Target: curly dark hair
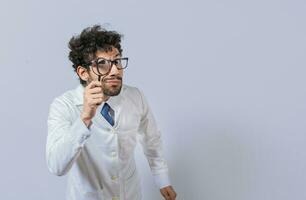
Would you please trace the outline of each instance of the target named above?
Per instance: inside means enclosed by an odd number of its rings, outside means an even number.
[[[70,50],[69,55],[69,60],[73,63],[72,67],[73,67],[75,72],[77,71],[77,67],[80,66],[84,67],[88,69],[89,65],[88,63],[95,58],[95,55],[98,50],[106,52],[111,51],[113,47],[117,49],[121,55],[122,54],[122,50],[120,42],[121,42],[122,35],[114,31],[109,31],[103,28],[99,25],[95,25],[92,27],[88,27],[83,30],[80,35],[74,36],[70,39],[68,46]],[[86,82],[79,77],[80,83],[85,86]]]

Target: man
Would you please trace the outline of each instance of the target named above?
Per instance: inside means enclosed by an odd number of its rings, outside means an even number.
[[[148,104],[142,92],[138,89],[122,83],[123,71],[127,66],[128,58],[122,57],[121,35],[114,31],[108,31],[97,25],[83,30],[81,34],[71,39],[69,43],[70,52],[69,57],[78,76],[81,84],[75,89],[69,91],[54,99],[50,107],[48,119],[48,132],[46,150],[47,165],[50,171],[59,176],[68,175],[67,200],[138,200],[142,198],[140,181],[134,158],[134,151],[138,135],[149,163],[155,181],[163,197],[167,200],[175,200],[176,194],[169,181],[167,164],[162,154],[161,134],[157,128],[156,123]]]

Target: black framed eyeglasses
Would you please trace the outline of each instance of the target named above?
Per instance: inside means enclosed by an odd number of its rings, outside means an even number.
[[[100,57],[92,61],[90,67],[91,65],[92,70],[96,75],[100,76],[104,76],[108,74],[111,70],[114,64],[116,66],[118,70],[122,70],[128,67],[128,59],[127,57],[121,58],[117,58],[113,60],[110,60]]]

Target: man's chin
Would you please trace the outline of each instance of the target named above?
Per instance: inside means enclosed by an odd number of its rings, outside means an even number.
[[[118,87],[113,88],[115,87],[111,88],[107,88],[104,90],[104,94],[108,96],[115,96],[119,95],[121,91],[122,85]]]

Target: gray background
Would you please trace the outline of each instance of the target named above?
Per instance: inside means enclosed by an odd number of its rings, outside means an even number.
[[[45,159],[45,147],[47,131],[46,123],[49,106],[53,98],[76,86],[78,81],[67,58],[68,51],[67,43],[71,36],[77,34],[84,28],[98,23],[125,35],[123,42],[124,54],[131,59],[124,78],[125,83],[141,88],[147,97],[163,135],[166,156],[169,164],[172,183],[178,194],[178,199],[192,200],[298,200],[306,198],[305,186],[306,182],[306,94],[305,65],[306,39],[305,34],[306,4],[304,0],[279,1],[273,0],[244,1],[240,0],[178,1],[139,1],[135,0],[115,1],[42,1],[34,0],[20,1],[12,0],[0,2],[0,15],[1,33],[0,37],[1,93],[1,135],[0,156],[1,160],[0,181],[0,199],[22,199],[26,200],[41,199],[47,200],[64,199],[66,178],[53,175],[48,172]],[[149,200],[161,199],[158,188],[154,185],[147,162],[138,146],[137,151],[137,160],[142,176],[144,199]]]

